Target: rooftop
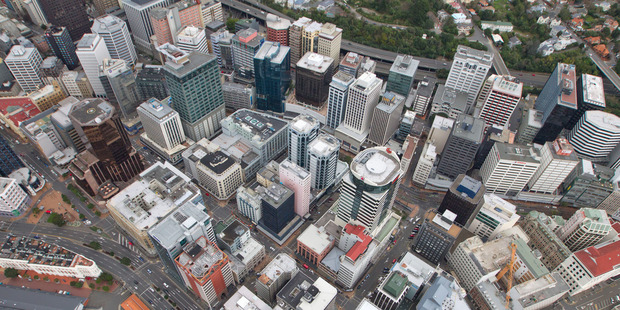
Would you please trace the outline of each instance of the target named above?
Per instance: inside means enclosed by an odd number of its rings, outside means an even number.
[[[296,132],[301,133],[305,133],[305,134],[309,133],[315,129],[319,129],[320,125],[319,121],[315,118],[309,115],[300,114],[296,117],[290,122],[290,129]]]
[[[537,150],[532,147],[522,145],[505,143],[495,143],[494,145],[497,149],[499,154],[500,160],[507,160],[512,161],[525,162],[535,164],[540,164],[540,154],[538,154]]]
[[[613,241],[590,247],[574,253],[575,256],[595,278],[602,275],[617,269],[620,268],[620,241]]]
[[[347,234],[356,235],[359,239],[349,250],[346,254],[352,261],[356,261],[359,256],[363,254],[367,250],[369,245],[373,241],[372,237],[368,235],[364,232],[365,228],[364,226],[359,225],[345,224],[345,231]]]
[[[330,87],[335,87],[342,91],[345,91],[349,85],[351,85],[355,79],[355,77],[343,71],[338,71],[337,73],[333,75],[332,80],[331,84],[330,82]]]
[[[205,222],[209,221],[210,217],[206,211],[206,208],[202,202],[192,201],[188,201],[169,214],[156,225],[149,230],[149,235],[160,243],[164,248],[169,249],[173,248],[186,237],[186,233],[192,230],[196,225],[203,226]]]
[[[294,195],[293,191],[287,187],[279,183],[273,183],[268,187],[266,188],[265,193],[262,197],[264,201],[268,202],[273,208],[278,208],[284,204],[289,197]]]
[[[484,201],[483,208],[492,212],[485,212],[485,215],[489,216],[494,218],[500,222],[505,222],[520,217],[516,212],[516,206],[494,194],[484,194]]]
[[[206,282],[212,273],[228,262],[228,258],[225,253],[220,250],[217,246],[209,241],[206,237],[202,236],[194,242],[186,244],[183,249],[183,251],[175,260],[177,265],[189,272],[198,280],[202,282]]]
[[[94,33],[111,32],[118,30],[114,28],[120,28],[125,22],[120,18],[113,15],[108,14],[108,15],[101,16],[95,19],[91,28],[92,32]]]
[[[540,260],[540,259],[536,257],[541,252],[534,253],[524,240],[519,238],[514,241],[517,246],[516,250],[517,254],[525,264],[530,272],[533,274],[534,278],[539,278],[548,274],[549,274],[549,271]]]
[[[1,246],[0,258],[14,260],[25,261],[29,264],[44,265],[60,267],[93,266],[93,261],[82,256],[67,249],[54,244],[51,244],[39,239],[32,239],[24,236],[20,237],[14,236],[8,236]]]
[[[301,167],[287,159],[280,163],[279,168],[280,169],[284,169],[288,171],[293,172],[298,178],[303,180],[304,179],[308,178],[311,176],[309,172],[305,169]]]
[[[170,53],[162,52],[168,59],[164,65],[164,69],[173,75],[179,78],[191,73],[198,68],[204,66],[208,63],[217,61],[216,55],[206,54],[196,51],[191,51],[189,54],[175,47],[177,49],[172,49]],[[169,43],[165,44],[161,45],[159,51],[164,51],[163,47]]]
[[[585,112],[584,116],[586,121],[597,126],[598,129],[604,130],[616,134],[620,134],[620,117],[613,114],[602,111],[595,110],[591,110]]]
[[[492,65],[493,54],[488,52],[475,49],[463,45],[459,45],[456,52],[455,57],[468,59],[469,61],[476,60],[481,63],[490,66]]]
[[[236,111],[221,122],[233,122],[239,126],[238,130],[253,134],[252,141],[264,142],[288,125],[286,121],[261,113],[246,109],[242,109]],[[224,124],[222,124],[223,128]]]
[[[483,186],[482,182],[472,178],[466,175],[459,175],[455,180],[451,186],[450,190],[456,193],[460,193],[463,198],[468,199],[474,201],[479,201],[478,197],[483,196],[484,192],[480,192],[480,190]]]
[[[588,74],[583,74],[582,77],[583,99],[586,102],[604,109],[606,106],[604,91],[603,81],[601,77]]]
[[[340,65],[341,65],[354,68],[358,68],[361,64],[363,57],[363,56],[353,52],[347,52],[347,54],[342,59],[340,63]]]
[[[95,33],[86,33],[88,34],[84,34],[80,41],[79,41],[77,45],[77,49],[93,49],[95,46],[101,39],[99,35]]]
[[[308,154],[314,154],[320,156],[326,156],[333,153],[338,151],[340,147],[340,140],[329,134],[321,133],[308,145]]]
[[[268,28],[276,30],[288,30],[291,24],[291,23],[288,19],[279,17],[279,16],[269,13],[266,16],[267,29]]]
[[[337,295],[337,289],[321,278],[314,274],[299,272],[277,293],[278,298],[284,301],[295,309],[302,310],[322,310],[327,309]]]
[[[432,128],[436,128],[444,130],[449,130],[453,127],[455,120],[437,115],[436,115],[432,125]]]
[[[69,116],[83,126],[95,126],[108,119],[114,114],[115,110],[114,106],[108,102],[99,98],[91,98],[89,99],[85,99],[72,106]]]
[[[26,288],[22,288],[6,285],[2,285],[0,288],[0,299],[3,305],[10,305],[10,309],[27,309],[50,310],[82,309],[87,302],[88,298],[67,295]]]
[[[469,309],[469,306],[465,300],[465,292],[458,284],[452,276],[445,274],[441,275],[438,275],[432,283],[428,290],[422,296],[418,304],[418,310],[441,310],[443,309],[442,305],[449,301],[449,304],[454,306],[454,309],[464,310]]]
[[[457,215],[449,210],[444,211],[444,214],[439,214],[434,210],[429,210],[426,216],[426,219],[436,226],[441,227],[446,233],[455,238],[458,236],[462,228],[455,224],[454,225],[454,221]]]
[[[511,297],[514,300],[518,300],[521,305],[526,308],[534,305],[538,303],[542,303],[549,299],[567,292],[570,288],[557,272],[553,272],[540,278],[527,281],[514,286],[511,290]]]
[[[517,79],[511,76],[502,76],[494,80],[493,85],[494,89],[503,93],[517,98],[521,98],[523,87],[523,83]]]
[[[382,186],[394,181],[400,177],[400,161],[396,153],[389,148],[381,147],[372,147],[364,150],[357,155],[351,163],[350,172],[357,178],[363,181],[367,184],[375,186]]]
[[[301,68],[313,71],[320,73],[325,73],[332,65],[334,61],[331,57],[312,52],[307,52],[297,63],[297,69]]]
[[[232,157],[227,155],[221,151],[212,152],[207,154],[201,158],[200,163],[205,167],[217,175],[221,175],[223,173],[228,169],[237,163]]]
[[[359,78],[352,83],[350,87],[358,89],[365,93],[371,92],[375,87],[379,87],[383,84],[383,80],[379,78],[373,73],[368,71],[363,73]]]
[[[490,280],[486,280],[484,281],[480,281],[476,286],[487,303],[491,305],[490,309],[495,310],[506,309],[505,305],[506,301],[505,293],[498,288],[499,284]],[[515,302],[512,300],[507,308],[513,310],[524,310],[520,303]]]
[[[407,277],[408,282],[410,282],[413,289],[417,291],[420,287],[429,280],[436,271],[435,266],[430,265],[410,252],[407,252],[403,258],[393,267],[393,272],[399,271]]]
[[[268,265],[261,270],[260,275],[257,280],[268,286],[281,275],[284,273],[291,273],[297,269],[296,261],[290,256],[283,253],[279,253],[274,259],[270,261]]]
[[[315,225],[311,224],[301,234],[297,239],[297,241],[302,243],[308,247],[316,253],[324,253],[325,249],[330,247],[334,241],[334,237],[330,236],[323,228],[317,228]]]
[[[21,45],[16,45],[11,48],[11,49],[9,53],[6,57],[5,61],[20,60],[24,60],[29,58],[36,50],[34,47],[25,47]]]
[[[468,94],[464,91],[460,91],[445,87],[445,84],[441,84],[437,87],[437,91],[433,99],[433,103],[437,103],[441,105],[449,104],[450,108],[465,112],[467,108],[467,100]]]
[[[281,63],[290,52],[290,47],[279,44],[281,43],[275,42],[265,41],[263,44],[254,56],[255,59],[270,59],[272,63],[277,63],[277,64]]]
[[[407,55],[397,55],[397,56],[392,65],[389,72],[395,72],[407,76],[412,77],[414,76],[419,65],[419,61],[413,58],[413,56]]]
[[[138,109],[142,110],[145,114],[149,114],[152,118],[157,120],[161,120],[169,116],[175,114],[179,113],[169,107],[169,105],[154,98],[150,98],[139,106]]]
[[[425,76],[419,83],[417,89],[417,94],[418,96],[431,97],[435,87],[436,81],[435,77]]]
[[[383,111],[386,113],[390,114],[392,113],[405,102],[405,97],[395,93],[391,92],[385,92],[376,107],[376,109]]]
[[[381,289],[386,292],[394,298],[398,300],[403,293],[406,287],[407,287],[408,281],[407,277],[403,274],[399,272],[394,272],[389,275],[388,279],[384,283]]]
[[[559,92],[558,103],[563,106],[571,108],[576,110],[578,107],[577,99],[576,82],[576,69],[575,65],[571,64],[558,63],[557,71],[559,71],[558,76],[558,87],[562,88],[562,92]]]
[[[218,238],[228,245],[232,245],[236,239],[240,236],[244,235],[245,233],[249,231],[249,228],[237,220],[234,220],[228,225],[220,232],[218,234]]]
[[[229,310],[272,310],[272,308],[263,301],[245,286],[240,286],[236,293],[229,298],[223,306],[224,309]]]
[[[453,135],[458,137],[479,143],[482,141],[484,132],[485,124],[484,120],[479,118],[475,118],[472,116],[464,114],[461,114],[457,119],[452,132]]]

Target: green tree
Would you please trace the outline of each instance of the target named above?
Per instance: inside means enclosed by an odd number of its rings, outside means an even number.
[[[99,217],[101,217],[102,213],[99,211],[95,211],[95,215]]]
[[[64,194],[61,194],[61,197],[63,201],[64,202],[68,204],[70,204],[70,200],[69,197]]]
[[[103,291],[108,292],[110,290],[109,286],[104,286],[102,287]]]
[[[4,270],[4,275],[8,278],[14,278],[18,277],[18,270],[14,268],[9,267]]]
[[[76,285],[74,286],[77,288],[82,288],[84,283],[85,282],[78,281]]]
[[[445,69],[442,68],[442,69],[437,70],[436,74],[438,79],[447,79],[447,78],[449,74],[449,70]]]
[[[90,283],[89,286],[92,290],[93,289],[95,288],[95,284],[94,283]]]
[[[485,36],[490,38],[491,37],[493,33],[491,29],[489,28],[485,29],[484,32]]]
[[[129,258],[125,257],[124,257],[120,259],[120,263],[125,265],[128,266],[131,264],[131,260]]]
[[[113,281],[114,278],[113,277],[110,273],[104,272],[102,272],[98,279],[109,282]]]
[[[96,241],[92,241],[89,243],[89,247],[90,247],[95,250],[100,250],[102,248],[100,243]]]
[[[80,213],[79,218],[82,220],[86,218],[84,214]]]
[[[229,18],[226,22],[226,26],[229,31],[234,32],[235,28],[235,25],[238,20],[239,22],[239,19],[235,18]]]
[[[443,26],[443,31],[446,33],[454,35],[458,35],[458,30],[456,24],[455,24],[453,19],[449,18],[446,21]]]
[[[558,14],[558,17],[563,21],[567,21],[571,19],[571,15],[569,10],[567,6],[564,6],[560,11]]]
[[[52,212],[49,217],[47,221],[48,222],[60,227],[64,226],[66,223],[62,215],[58,214],[59,213]]]

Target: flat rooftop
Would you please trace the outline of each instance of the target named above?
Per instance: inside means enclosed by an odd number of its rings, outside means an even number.
[[[94,262],[78,254],[57,245],[45,242],[39,239],[35,239],[24,237],[8,236],[1,246],[0,258],[15,260],[26,261],[30,264],[54,266],[59,267],[92,266]]]
[[[507,222],[520,217],[516,212],[516,206],[494,194],[484,194],[484,201],[483,208],[488,210],[492,212],[485,212],[486,215],[491,217],[500,222]]]
[[[413,78],[416,72],[420,62],[409,55],[397,55],[397,56],[392,65],[390,69],[390,73],[393,72]]]
[[[455,120],[437,115],[436,115],[432,125],[431,127],[440,129],[445,130],[449,130],[453,127]]]
[[[155,226],[149,230],[149,235],[158,241],[165,249],[171,249],[180,243],[186,236],[186,232],[190,231],[196,225],[201,225],[211,218],[205,211],[206,207],[201,202],[193,201],[189,201],[182,205],[163,219]]]
[[[417,95],[430,98],[432,95],[434,88],[435,88],[436,80],[434,77],[426,76],[419,82],[417,89]]]
[[[393,181],[400,176],[400,161],[396,153],[385,147],[372,147],[374,148],[365,149],[356,156],[351,163],[350,172],[357,178],[368,184],[375,186],[383,186]]]
[[[458,117],[453,129],[453,134],[458,137],[479,143],[482,141],[483,137],[485,124],[484,120],[468,115],[462,114]]]
[[[342,59],[340,63],[340,65],[353,68],[359,68],[363,59],[363,56],[353,52],[348,52]]]
[[[321,133],[318,137],[313,140],[308,146],[308,154],[314,154],[320,156],[327,156],[334,153],[338,151],[340,147],[340,140],[333,136],[325,133]]]
[[[540,164],[540,159],[539,161],[540,156],[533,147],[515,144],[501,143],[495,143],[494,145],[496,146],[501,160],[505,160],[525,162],[530,163],[536,164]]]
[[[264,142],[289,124],[286,121],[257,112],[246,109],[241,109],[230,115],[227,119],[239,125],[241,130],[254,134],[253,140]]]
[[[613,114],[602,111],[591,110],[585,112],[584,116],[586,121],[590,123],[595,125],[598,129],[607,131],[616,134],[620,134],[620,117]]]
[[[286,273],[290,273],[297,269],[296,261],[290,256],[283,253],[279,253],[274,259],[270,261],[268,265],[261,270],[260,275],[257,280],[268,286],[281,275],[286,272]]]
[[[545,301],[549,299],[569,291],[570,288],[557,272],[553,272],[540,278],[527,281],[513,287],[511,291],[511,298],[518,300],[521,305],[526,308]]]
[[[228,245],[232,245],[236,239],[240,236],[244,234],[249,230],[247,226],[244,225],[237,220],[234,220],[227,226],[218,234],[218,238]]]
[[[603,81],[601,77],[588,74],[582,74],[583,100],[588,103],[604,109],[606,106],[604,91]]]
[[[315,225],[311,224],[298,236],[297,241],[302,243],[308,247],[313,251],[318,254],[323,253],[326,248],[330,247],[333,241],[334,241],[334,237],[330,236],[324,229],[316,227]]]
[[[263,192],[266,194],[262,196],[262,199],[270,204],[273,208],[278,208],[284,204],[289,197],[294,195],[294,192],[287,187],[281,184],[277,183],[273,183],[268,187],[264,189],[267,189]]]
[[[266,58],[270,59],[272,63],[277,63],[277,64],[281,63],[284,59],[290,52],[290,47],[279,44],[281,43],[275,42],[265,41],[263,44],[254,56],[254,59],[266,59]]]
[[[89,33],[85,34],[84,34],[80,41],[79,41],[77,45],[77,49],[92,49],[94,44],[100,40],[100,36],[98,34]]]
[[[138,108],[139,109],[146,114],[150,114],[153,119],[161,120],[167,117],[177,113],[176,111],[169,107],[169,105],[154,98],[151,98],[141,104]]]
[[[331,57],[312,52],[307,52],[297,63],[297,68],[299,69],[301,68],[320,73],[325,73],[330,67],[334,61]]]
[[[575,65],[571,64],[558,63],[557,71],[558,69],[558,86],[563,90],[559,94],[558,100],[558,104],[576,110],[578,107],[576,85],[577,87],[576,69]]]
[[[207,154],[200,159],[200,163],[211,171],[217,175],[221,175],[223,173],[228,169],[237,163],[232,157],[227,155],[221,151],[212,152]]]
[[[113,115],[115,108],[108,102],[102,99],[96,98],[89,98],[81,101],[72,106],[69,116],[83,126],[95,126],[108,119]]]
[[[223,262],[228,260],[227,256],[215,245],[208,241],[206,237],[202,236],[194,242],[186,245],[180,255],[175,259],[178,264],[190,272],[194,277],[200,281],[204,278],[208,278],[213,271],[218,269]]]
[[[301,167],[287,159],[286,160],[285,160],[279,165],[279,169],[284,169],[288,171],[293,172],[298,178],[303,180],[304,179],[311,177],[310,173],[305,169]]]
[[[413,289],[418,290],[422,285],[428,281],[435,272],[435,266],[430,265],[410,252],[406,252],[405,256],[398,262],[394,265],[393,270],[394,272],[399,271],[406,276],[408,281],[410,282]]]
[[[456,53],[454,57],[469,59],[469,61],[476,60],[480,63],[490,66],[492,65],[493,54],[488,52],[475,49],[462,45],[458,45]]]
[[[229,298],[224,305],[224,309],[229,310],[272,310],[273,308],[268,305],[257,296],[250,290],[245,286],[240,286],[236,293]]]
[[[299,133],[305,133],[305,134],[309,133],[315,129],[319,129],[320,125],[319,121],[315,118],[309,115],[301,115],[301,114],[296,117],[290,122],[290,129]]]

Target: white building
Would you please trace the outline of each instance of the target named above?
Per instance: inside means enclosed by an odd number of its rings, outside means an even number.
[[[166,104],[154,98],[152,98],[141,104],[136,110],[140,118],[144,132],[141,136],[141,140],[150,148],[165,159],[173,163],[178,163],[182,158],[182,152],[187,148],[183,144],[186,140],[179,115],[176,111],[171,108]]]
[[[503,127],[508,125],[510,118],[517,106],[522,94],[523,84],[515,78],[510,76],[503,76],[491,75],[485,84],[490,84],[489,91],[486,95],[481,94],[483,103],[480,112],[479,117],[485,120],[487,126],[497,125]]]
[[[85,34],[78,43],[76,53],[79,59],[85,73],[94,92],[95,96],[104,98],[107,96],[105,91],[104,86],[99,78],[99,67],[102,63],[104,59],[110,59],[111,57],[106,45],[102,38],[97,34]]]
[[[295,213],[301,217],[305,216],[309,212],[309,208],[311,196],[311,189],[312,181],[310,173],[308,171],[289,160],[284,160],[279,167],[279,174],[280,182],[290,189],[295,193]]]
[[[296,262],[293,258],[286,254],[280,253],[262,269],[255,283],[257,295],[266,302],[271,303],[275,301],[276,293],[292,278],[299,272]]]
[[[420,186],[424,186],[425,185],[433,167],[437,156],[436,149],[435,145],[431,142],[427,141],[424,146],[413,175],[412,181],[416,184]]]
[[[289,125],[288,136],[288,159],[299,166],[308,169],[308,164],[307,160],[308,152],[308,146],[318,135],[320,127],[319,121],[312,116],[300,114],[291,121]]]
[[[225,22],[221,2],[215,0],[211,1],[207,1],[203,0],[201,3],[201,14],[202,22],[201,26],[205,26],[210,23],[214,21],[218,21]]]
[[[326,23],[322,25],[322,26],[318,36],[318,45],[317,52],[322,55],[327,56],[334,59],[335,63],[339,63],[342,35],[342,29],[331,23]]]
[[[326,121],[326,126],[331,128],[336,129],[344,118],[348,95],[350,85],[355,81],[355,77],[343,71],[339,71],[333,75],[329,90],[328,99],[328,107]]]
[[[368,137],[368,141],[373,144],[379,146],[385,145],[394,135],[400,124],[400,118],[404,105],[405,97],[393,92],[385,92],[383,95],[381,100],[374,109]]]
[[[466,227],[469,231],[479,236],[484,240],[489,240],[494,239],[497,235],[514,226],[520,217],[516,212],[516,207],[512,204],[501,198],[493,194],[485,194],[482,201],[482,205],[476,214],[472,214],[470,221]]]
[[[492,31],[498,30],[500,33],[503,32],[512,32],[514,27],[513,26],[510,22],[496,21],[481,21],[481,29],[484,30],[489,29]]]
[[[340,142],[337,138],[328,134],[321,134],[308,145],[308,169],[311,175],[311,183],[312,188],[321,190],[330,187],[334,182],[336,178],[336,170],[338,162]]]
[[[453,60],[449,75],[446,81],[446,87],[459,91],[463,91],[468,93],[468,105],[472,106],[485,80],[487,73],[492,66],[493,54],[487,52],[474,49],[465,46],[459,45]]]
[[[442,113],[455,120],[460,114],[470,114],[474,107],[468,103],[468,93],[464,91],[458,91],[450,88],[446,88],[442,83],[437,87],[437,91],[432,101],[430,115],[435,114]]]
[[[35,91],[43,82],[41,78],[40,69],[43,60],[37,49],[33,47],[25,47],[21,45],[17,45],[12,47],[9,53],[4,60],[11,73],[24,92],[30,92]]]
[[[206,54],[210,53],[209,52],[208,42],[204,28],[199,28],[192,26],[184,26],[176,35],[175,41],[177,46],[181,49],[189,53],[193,50]]]
[[[435,87],[436,81],[433,77],[424,77],[418,84],[415,92],[415,96],[413,101],[413,105],[412,109],[419,115],[426,115],[427,110],[432,98]]]
[[[337,276],[337,282],[347,288],[353,288],[365,273],[367,267],[378,248],[377,243],[373,242],[373,238],[369,235],[365,226],[359,225],[345,224],[339,241],[338,248],[347,254],[340,256],[340,267]]]
[[[240,186],[237,192],[236,197],[237,205],[239,212],[250,219],[254,224],[258,224],[258,223],[262,216],[262,196],[256,190],[256,186],[255,188]]]
[[[562,240],[571,251],[575,252],[597,244],[599,242],[613,230],[606,212],[598,209],[582,208],[574,213],[559,230],[556,231],[557,236]]]
[[[0,177],[0,216],[6,216],[8,217],[17,216],[24,212],[28,205],[29,200],[28,195],[18,184],[15,179],[9,178]]]
[[[122,59],[131,67],[136,64],[137,54],[126,23],[121,19],[113,15],[105,15],[95,19],[91,28],[92,32],[99,35],[104,41],[107,47],[109,53],[112,59]]]
[[[435,116],[430,132],[429,131],[428,141],[430,141],[435,145],[437,154],[441,154],[449,137],[451,132],[454,125],[455,119],[446,118],[439,116]]]
[[[136,44],[144,50],[150,50],[151,38],[154,33],[149,12],[156,7],[166,7],[173,2],[170,0],[150,0],[146,1],[136,0],[122,0],[122,8],[125,10],[128,22],[131,29]]]
[[[250,309],[255,310],[270,310],[274,309],[263,301],[256,295],[245,286],[240,286],[238,290],[224,303],[223,308],[225,310],[246,310]]]
[[[46,16],[41,7],[41,6],[37,0],[23,0],[23,7],[25,8],[33,23],[38,26],[43,25],[47,25],[48,23]]]
[[[495,143],[484,162],[480,170],[480,174],[483,182],[487,189],[487,193],[493,193],[502,196],[515,196],[524,188],[539,168],[540,164],[540,156],[534,148],[517,145],[513,145],[506,143]]]
[[[538,193],[551,194],[555,193],[558,188],[579,162],[578,158],[574,153],[572,147],[565,138],[559,138],[552,142],[548,142],[540,149],[541,159],[541,165],[529,182],[528,187],[529,191]]]
[[[580,158],[587,159],[596,162],[605,162],[607,157],[620,142],[620,117],[606,112],[600,111],[592,110],[585,112],[578,122],[568,135],[568,140]]]

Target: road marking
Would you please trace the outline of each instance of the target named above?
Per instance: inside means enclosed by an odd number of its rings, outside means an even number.
[[[129,240],[122,235],[123,234],[118,234],[117,241],[119,244],[129,249],[134,252],[139,253],[133,244],[129,244]]]

